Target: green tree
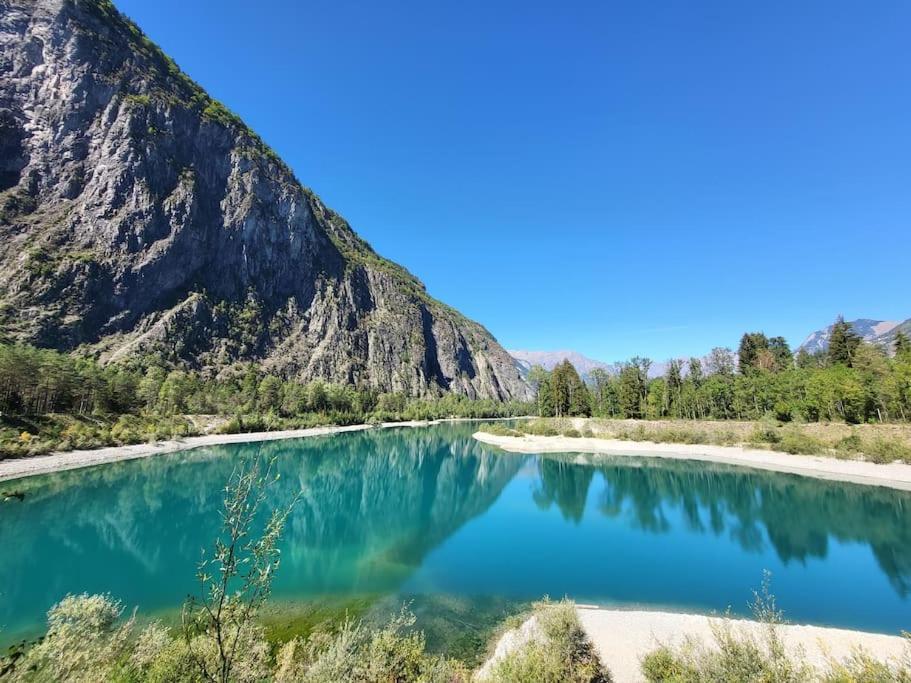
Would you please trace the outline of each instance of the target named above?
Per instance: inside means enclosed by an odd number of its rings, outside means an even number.
[[[210,555],[200,563],[197,574],[202,590],[202,596],[188,600],[182,613],[183,636],[190,655],[199,675],[207,682],[224,683],[231,681],[244,642],[249,641],[257,628],[256,619],[271,590],[272,580],[281,560],[278,543],[288,517],[297,500],[297,496],[284,508],[273,510],[261,533],[255,534],[254,530],[265,506],[268,487],[278,480],[278,474],[273,472],[274,461],[270,461],[264,470],[258,459],[250,463],[243,463],[233,473],[226,490],[222,513],[222,528]],[[200,636],[204,636],[215,645],[215,658],[210,657],[199,645]]]
[[[819,368],[824,367],[827,363],[827,352],[821,351],[811,354],[805,348],[800,348],[795,358],[795,364],[798,368],[805,369]]]
[[[153,410],[157,409],[159,396],[161,388],[167,376],[166,371],[161,367],[156,365],[148,368],[139,383],[138,390],[140,399],[147,409]]]
[[[665,417],[669,414],[669,401],[667,384],[665,379],[661,378],[657,378],[650,381],[647,387],[646,410],[646,416],[651,419],[659,419]]]
[[[775,359],[776,366],[775,370],[780,371],[785,370],[793,366],[794,362],[793,354],[787,342],[784,337],[779,336],[768,339],[768,348]]]
[[[573,365],[566,358],[556,366],[551,374],[550,381],[551,398],[553,405],[554,415],[558,417],[569,416],[582,416],[591,414],[591,403],[588,389],[582,381]]]
[[[668,413],[676,417],[680,416],[679,410],[681,402],[683,385],[682,365],[679,359],[673,359],[668,362],[665,378],[667,387]]]
[[[610,385],[610,376],[604,368],[596,367],[591,370],[589,377],[594,391],[593,400],[599,412],[603,411],[607,398]]]
[[[618,380],[618,399],[621,415],[626,418],[634,419],[644,417],[648,392],[648,371],[652,363],[648,358],[635,357],[622,365]]]
[[[746,374],[758,368],[757,362],[760,351],[769,349],[769,341],[765,334],[760,332],[753,333],[744,333],[741,339],[738,350],[738,369],[741,374]]]
[[[829,337],[828,360],[829,365],[843,365],[851,368],[854,353],[860,343],[861,339],[849,324],[844,321],[843,317],[839,316],[834,323]]]
[[[860,381],[864,388],[866,405],[863,418],[874,417],[880,422],[889,419],[890,406],[894,405],[897,398],[897,387],[891,380],[892,370],[888,358],[880,348],[867,343],[859,343],[853,354],[853,368],[857,371]]]
[[[538,407],[538,415],[545,415],[543,405],[549,391],[549,387],[544,386],[549,383],[550,377],[550,373],[542,366],[538,364],[534,364],[529,370],[527,377],[528,382],[534,391]]]
[[[175,370],[170,372],[160,386],[158,398],[158,409],[167,414],[174,414],[186,412],[186,408],[187,390],[185,373]]]
[[[325,387],[322,382],[316,381],[310,384],[308,389],[310,409],[316,412],[324,412],[328,407],[328,399]]]
[[[911,355],[911,340],[901,331],[897,331],[893,344],[893,349],[896,357],[899,358],[906,357]]]
[[[273,375],[266,375],[259,384],[257,391],[257,402],[260,410],[264,412],[279,412],[282,405],[282,383],[280,379]]]
[[[716,347],[710,353],[707,361],[709,374],[728,376],[733,376],[735,367],[733,354],[728,348]]]
[[[691,382],[697,386],[702,382],[704,375],[702,363],[700,359],[695,357],[689,359],[687,377]]]

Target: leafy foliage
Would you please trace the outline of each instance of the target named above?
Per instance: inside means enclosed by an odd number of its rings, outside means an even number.
[[[619,372],[594,371],[591,375],[591,414],[603,417],[631,419],[682,419],[757,420],[768,418],[784,422],[841,421],[854,424],[860,423],[906,421],[911,419],[911,345],[902,335],[896,338],[894,356],[890,357],[885,350],[861,341],[847,324],[841,321],[834,325],[828,355],[813,357],[801,352],[794,358],[783,337],[768,337],[760,332],[743,334],[738,351],[736,373],[733,353],[727,349],[715,348],[704,365],[699,359],[690,359],[686,368],[676,359],[669,361],[664,377],[649,377],[651,359],[637,357],[621,365]],[[543,416],[586,414],[583,410],[559,413],[555,410],[551,393],[552,374],[534,367],[528,377],[538,393],[538,413]],[[791,446],[801,452],[807,445],[795,443]]]
[[[534,616],[541,636],[533,638],[521,647],[508,654],[496,663],[487,679],[493,683],[606,683],[612,679],[609,673],[603,668],[592,644],[580,624],[573,603],[565,600],[557,603],[544,603],[537,606]]]
[[[251,364],[223,378],[206,378],[196,372],[169,368],[150,358],[134,366],[114,365],[102,366],[93,361],[29,346],[0,344],[0,457],[18,457],[51,451],[127,444],[196,434],[199,427],[184,415],[231,416],[220,428],[229,433],[305,428],[326,425],[437,419],[451,417],[513,417],[534,412],[527,403],[474,400],[453,393],[434,398],[415,398],[399,393],[381,393],[373,389],[314,382],[305,384],[266,373]]]
[[[768,681],[787,683],[874,683],[890,681],[911,681],[911,658],[904,662],[887,662],[878,660],[861,650],[842,660],[831,659],[823,670],[805,663],[802,651],[786,649],[781,632],[782,616],[769,589],[767,573],[761,591],[756,593],[753,605],[754,617],[760,624],[759,634],[735,627],[728,618],[712,624],[713,642],[705,643],[690,637],[677,647],[661,646],[647,655],[642,662],[642,672],[648,683],[758,683]]]
[[[574,367],[568,360],[564,360],[555,367],[552,372],[548,373],[538,366],[532,369],[537,385],[539,410],[542,416],[553,416],[557,417],[572,416],[586,416],[591,414],[591,398],[587,387],[582,381]]]
[[[198,574],[202,595],[187,602],[183,612],[183,636],[188,653],[202,679],[215,683],[228,683],[233,680],[261,680],[266,674],[265,649],[255,645],[263,640],[262,629],[255,621],[271,590],[271,583],[280,562],[280,553],[277,544],[296,498],[285,507],[273,510],[262,532],[253,534],[257,518],[265,503],[267,487],[278,479],[272,472],[272,461],[263,472],[260,461],[254,460],[250,465],[244,463],[235,470],[227,487],[222,514],[222,528],[211,555],[200,563]]]

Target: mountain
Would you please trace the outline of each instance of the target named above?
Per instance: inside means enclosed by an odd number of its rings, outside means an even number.
[[[893,348],[892,346],[898,333],[903,333],[906,337],[911,338],[911,318],[898,324],[892,328],[874,338],[874,342],[886,348],[891,352]]]
[[[886,337],[899,326],[900,322],[868,319],[858,319],[849,322],[852,328],[860,337],[869,342],[877,342],[881,339]],[[825,328],[811,333],[797,349],[806,351],[811,354],[822,352],[828,349],[828,342],[833,326],[833,324]]]
[[[235,115],[204,92],[107,0],[3,0],[0,4],[0,331],[13,340],[96,356],[104,362],[141,354],[160,354],[178,364],[216,374],[248,360],[286,377],[358,384],[424,396],[451,390],[471,397],[526,398],[530,391],[508,354],[484,328],[431,297],[413,274],[380,256],[310,190],[302,186],[278,156]]]
[[[621,366],[620,362],[609,363],[593,359],[578,352],[569,350],[555,351],[539,351],[509,350],[508,352],[514,359],[524,377],[533,365],[540,365],[547,370],[551,370],[564,359],[569,360],[583,379],[589,382],[591,371],[597,368],[605,370],[609,374],[613,375],[619,373]],[[668,365],[667,361],[653,361],[649,369],[648,376],[652,378],[662,376],[666,373]],[[678,359],[685,366],[689,359],[685,357]]]
[[[547,370],[551,370],[565,359],[570,361],[580,375],[586,377],[596,368],[602,369],[610,373],[616,372],[616,366],[608,363],[592,359],[578,352],[569,350],[555,351],[540,351],[508,350],[509,354],[513,357],[523,373],[527,373],[533,365],[540,365]]]

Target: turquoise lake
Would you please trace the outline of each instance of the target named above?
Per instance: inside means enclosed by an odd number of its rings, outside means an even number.
[[[282,564],[274,582],[273,600],[296,602],[354,596],[380,596],[387,600],[427,597],[503,604],[567,595],[581,602],[708,612],[729,609],[744,614],[765,570],[772,572],[772,588],[788,620],[894,633],[911,626],[911,494],[708,464],[643,458],[618,458],[574,465],[575,456],[529,456],[504,453],[471,439],[477,425],[461,423],[419,428],[379,429],[324,437],[213,447],[5,483],[0,490],[22,492],[25,499],[0,502],[0,643],[41,632],[47,608],[68,593],[107,592],[144,614],[171,611],[197,589],[194,567],[217,533],[222,491],[239,457],[275,457],[281,477],[268,493],[276,506],[302,492],[282,539]]]

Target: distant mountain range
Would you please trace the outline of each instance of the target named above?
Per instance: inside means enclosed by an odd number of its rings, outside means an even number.
[[[619,373],[621,364],[618,362],[610,363],[593,359],[578,352],[570,350],[543,351],[506,350],[515,360],[520,373],[525,376],[533,365],[539,365],[550,371],[564,359],[569,360],[583,379],[588,380],[592,371],[597,368],[602,369],[611,374]],[[664,374],[667,367],[667,362],[653,362],[649,372],[649,377],[656,377]]]
[[[550,371],[564,359],[569,360],[581,375],[588,375],[592,370],[599,368],[611,372],[616,372],[616,364],[610,364],[590,358],[578,352],[569,350],[543,351],[506,350],[516,361],[517,366],[524,375],[534,365],[539,365]]]
[[[899,331],[903,331],[907,334],[911,334],[911,318],[903,322],[868,319],[858,319],[852,321],[848,321],[854,331],[865,341],[883,346],[891,349],[891,344]],[[811,333],[796,350],[804,350],[811,354],[822,352],[828,349],[828,342],[833,326],[832,324],[825,328]]]
[[[600,368],[612,374],[619,372],[621,364],[617,362],[607,362],[593,359],[579,352],[570,350],[545,351],[507,350],[514,359],[518,368],[524,377],[531,367],[536,364],[550,370],[565,359],[569,360],[584,379],[588,379],[593,369]],[[890,350],[896,334],[900,331],[911,337],[911,318],[902,322],[867,319],[858,319],[849,322],[855,332],[868,342],[880,345]],[[812,354],[827,351],[829,338],[833,325],[811,333],[795,351],[803,349]],[[668,362],[653,362],[648,373],[650,377],[662,376],[667,370]],[[685,370],[689,357],[680,357]]]

